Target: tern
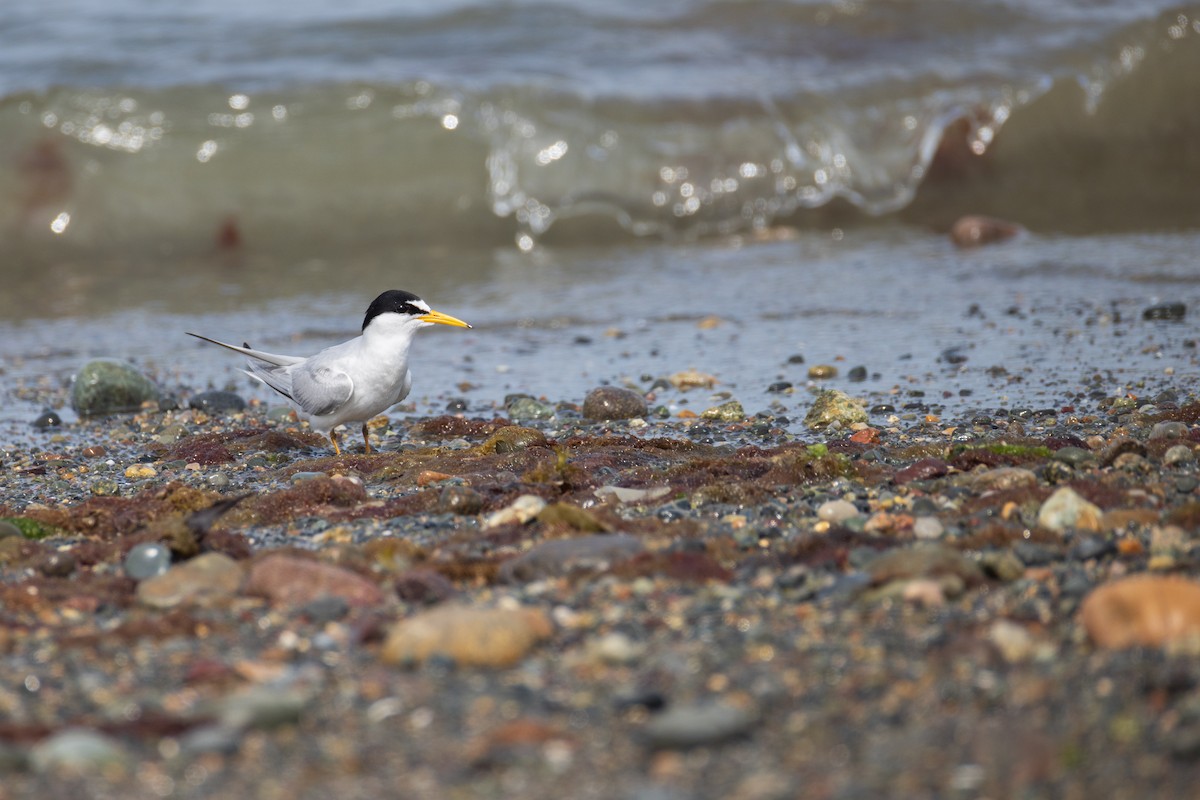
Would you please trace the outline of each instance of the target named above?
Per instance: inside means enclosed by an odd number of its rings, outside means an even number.
[[[406,397],[411,390],[412,378],[408,363],[410,345],[417,330],[435,324],[471,328],[466,322],[434,310],[417,295],[402,290],[388,290],[379,295],[366,310],[361,335],[307,357],[274,354],[253,349],[246,343],[241,347],[189,332],[191,336],[247,356],[246,374],[260,381],[287,399],[311,428],[329,437],[337,455],[342,455],[335,428],[347,423],[361,423],[366,453],[372,453],[366,422]]]

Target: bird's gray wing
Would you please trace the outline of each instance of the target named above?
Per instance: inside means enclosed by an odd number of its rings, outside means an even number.
[[[353,380],[342,370],[326,365],[308,363],[290,368],[290,396],[302,410],[313,416],[324,416],[334,413],[350,399],[354,387]]]
[[[258,361],[248,360],[247,369],[243,371],[249,376],[258,380],[290,400],[294,401],[290,370],[286,367],[268,365]]]

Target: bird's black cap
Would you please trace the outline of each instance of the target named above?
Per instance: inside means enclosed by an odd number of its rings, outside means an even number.
[[[365,330],[372,320],[383,313],[394,313],[418,316],[429,312],[429,306],[415,294],[401,290],[388,290],[379,295],[370,305],[365,314],[362,329]]]

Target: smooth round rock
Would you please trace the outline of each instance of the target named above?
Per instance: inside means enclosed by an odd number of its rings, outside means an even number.
[[[30,761],[36,772],[44,773],[62,770],[73,772],[90,772],[106,766],[124,764],[129,757],[117,741],[97,731],[81,728],[70,728],[61,731],[38,743],[30,752]]]
[[[1174,445],[1167,450],[1163,456],[1163,464],[1167,466],[1182,465],[1190,464],[1195,461],[1195,455],[1191,447],[1184,445]]]
[[[45,409],[31,424],[32,427],[39,430],[45,430],[53,428],[61,427],[63,421],[58,413],[50,409]]]
[[[852,503],[843,499],[825,501],[816,511],[818,519],[832,523],[839,523],[862,515],[859,509]]]
[[[5,520],[0,520],[0,539],[14,537],[23,538],[23,534],[20,528],[12,523]]]
[[[163,574],[171,567],[171,551],[166,545],[159,543],[142,543],[131,549],[124,560],[124,570],[127,576],[139,581]]]
[[[1189,435],[1189,428],[1185,423],[1177,421],[1164,421],[1155,424],[1151,430],[1148,438],[1152,440],[1165,439],[1171,440],[1184,439]]]
[[[225,414],[242,411],[246,408],[246,401],[236,393],[225,391],[214,390],[201,393],[192,397],[189,403],[190,408],[200,410],[211,415]]]
[[[86,364],[74,377],[71,394],[71,407],[82,417],[100,416],[110,414],[133,412],[139,410],[144,403],[158,401],[163,395],[155,383],[131,366],[114,359],[97,359]]]
[[[449,513],[461,515],[473,515],[479,513],[483,508],[485,502],[483,496],[476,490],[466,486],[449,485],[443,489],[439,498],[437,510],[443,513]]]
[[[585,397],[582,414],[586,419],[597,420],[613,420],[643,417],[649,412],[644,396],[631,390],[619,387],[600,387],[593,390]]]
[[[754,711],[718,703],[676,707],[653,717],[642,730],[642,735],[647,745],[656,748],[686,748],[713,744],[746,735],[757,726],[760,717]]]

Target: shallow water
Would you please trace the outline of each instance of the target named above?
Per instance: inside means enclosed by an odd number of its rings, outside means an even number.
[[[99,283],[67,300],[70,316],[0,323],[6,401],[0,419],[0,440],[7,444],[47,442],[27,426],[46,401],[60,402],[70,374],[92,356],[127,358],[181,397],[211,386],[274,402],[268,391],[241,375],[237,357],[184,336],[190,330],[281,352],[306,353],[356,334],[363,308],[380,288],[415,289],[439,309],[471,321],[473,330],[435,328],[421,333],[414,347],[415,413],[442,413],[449,397],[465,397],[473,414],[501,413],[505,394],[520,392],[575,402],[600,383],[629,383],[645,389],[656,379],[693,367],[720,380],[714,391],[660,392],[659,402],[700,412],[729,392],[752,414],[767,411],[799,420],[809,406],[807,367],[824,362],[838,367],[839,377],[819,384],[842,389],[875,403],[923,404],[910,414],[939,413],[949,420],[979,409],[1013,408],[1098,410],[1087,392],[1150,398],[1166,387],[1194,393],[1197,381],[1194,319],[1166,323],[1141,319],[1146,306],[1169,301],[1195,306],[1200,287],[1190,261],[1200,237],[1190,234],[1054,237],[1024,236],[1007,244],[971,251],[956,250],[941,236],[898,225],[835,233],[777,231],[773,241],[726,238],[688,245],[643,244],[612,248],[540,248],[530,255],[507,249],[411,253],[389,262],[374,256],[309,266],[301,284],[285,266],[254,265],[243,279],[215,283],[198,264],[142,282]],[[778,380],[794,383],[794,393],[769,394],[766,389]],[[861,364],[868,380],[854,383],[846,375]]]

